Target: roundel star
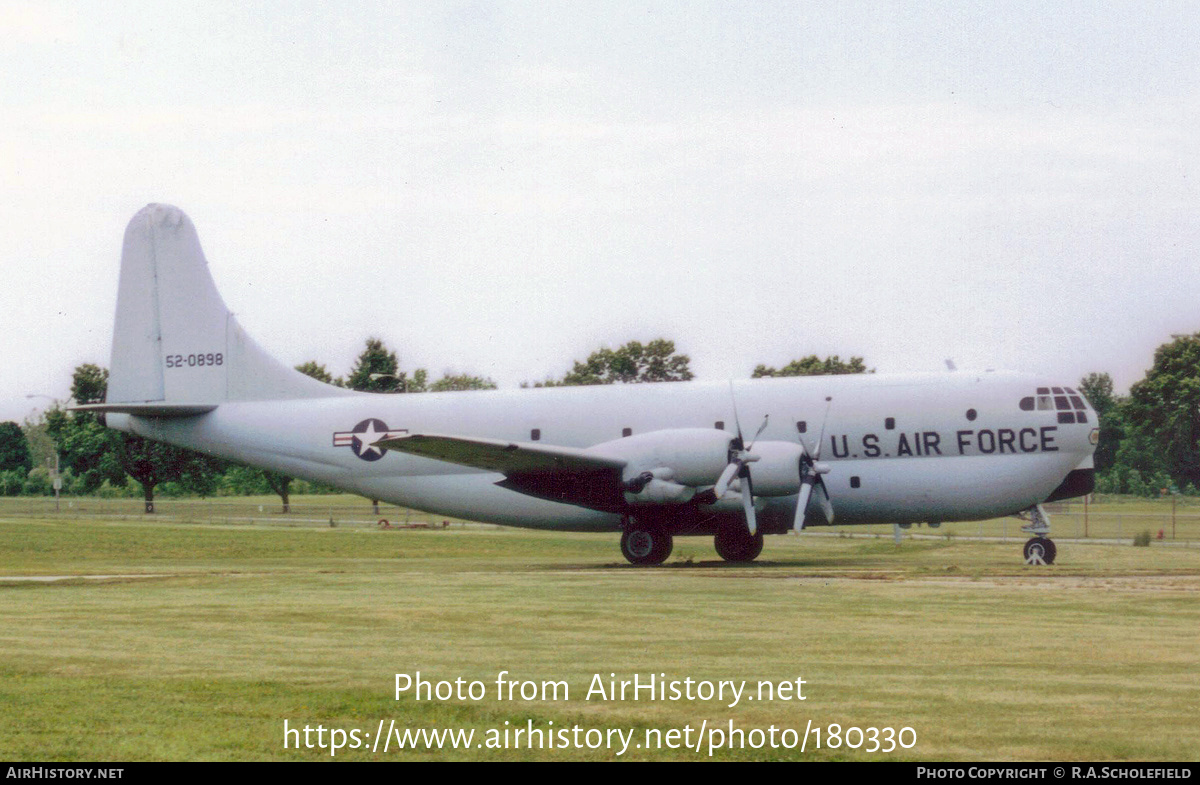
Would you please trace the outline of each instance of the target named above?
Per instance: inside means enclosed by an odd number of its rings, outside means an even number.
[[[355,441],[354,450],[359,457],[365,458],[369,456],[382,456],[383,452],[381,448],[375,447],[373,443],[387,436],[387,429],[385,425],[382,430],[376,430],[376,425],[379,421],[371,419],[359,424],[364,430],[355,429],[353,437]]]

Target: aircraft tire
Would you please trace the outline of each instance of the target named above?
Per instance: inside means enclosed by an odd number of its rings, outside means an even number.
[[[724,560],[730,562],[751,562],[761,553],[763,546],[763,536],[760,531],[751,536],[746,529],[740,526],[727,526],[720,529],[714,537],[714,546],[719,556]]]
[[[634,525],[624,531],[620,541],[622,554],[630,563],[640,565],[655,565],[663,563],[669,556],[673,547],[673,537],[661,528]]]
[[[1051,539],[1044,537],[1033,537],[1025,543],[1023,551],[1027,562],[1035,553],[1039,555],[1044,562],[1048,565],[1053,564],[1057,554],[1056,546]]]

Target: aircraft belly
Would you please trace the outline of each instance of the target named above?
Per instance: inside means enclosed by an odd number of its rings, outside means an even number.
[[[571,531],[618,531],[621,525],[621,516],[539,499],[495,486],[503,475],[478,473],[466,475],[375,478],[365,478],[355,483],[359,493],[400,505],[451,517],[524,528]]]

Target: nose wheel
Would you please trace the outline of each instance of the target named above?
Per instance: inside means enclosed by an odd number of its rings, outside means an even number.
[[[1051,539],[1041,536],[1036,536],[1027,541],[1024,546],[1025,563],[1033,565],[1041,564],[1048,565],[1053,564],[1056,557],[1056,546]]]

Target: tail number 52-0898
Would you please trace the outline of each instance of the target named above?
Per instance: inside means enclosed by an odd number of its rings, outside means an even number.
[[[165,359],[167,368],[197,367],[218,366],[223,365],[223,353],[196,353],[198,354],[180,355],[182,354],[167,355]]]

